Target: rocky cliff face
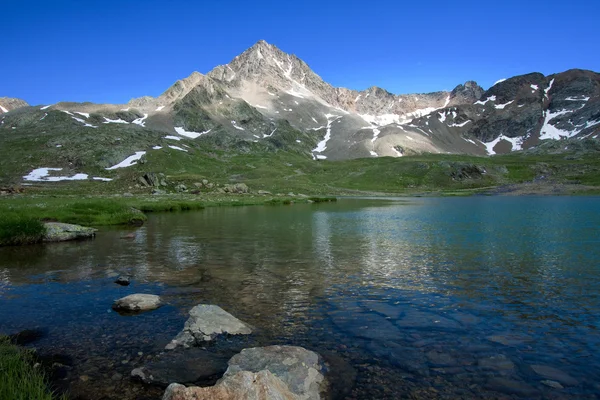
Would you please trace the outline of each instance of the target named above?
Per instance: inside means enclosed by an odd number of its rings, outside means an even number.
[[[498,83],[485,92],[478,101],[442,110],[438,115],[432,114],[413,122],[422,129],[430,129],[439,132],[455,131],[465,139],[481,149],[486,154],[494,154],[530,148],[537,145],[541,140],[550,139],[558,140],[575,137],[580,138],[595,137],[600,131],[600,75],[591,71],[572,70],[553,75],[547,77],[539,73],[535,73],[514,77]]]

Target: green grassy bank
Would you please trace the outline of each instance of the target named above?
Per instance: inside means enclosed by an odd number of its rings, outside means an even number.
[[[0,337],[0,400],[43,400],[64,399],[64,397],[55,396],[48,390],[47,381],[44,375],[39,368],[33,368],[34,358],[31,351],[14,345],[5,337]]]
[[[55,221],[93,227],[112,225],[141,225],[147,220],[146,213],[159,212],[172,212],[198,210],[209,207],[263,205],[284,205],[301,202],[318,202],[335,201],[335,197],[278,197],[225,195],[221,196],[182,195],[125,197],[119,196],[94,196],[89,198],[73,195],[58,196],[54,195],[19,195],[0,198],[0,245],[16,245],[40,242],[45,232],[43,221]]]

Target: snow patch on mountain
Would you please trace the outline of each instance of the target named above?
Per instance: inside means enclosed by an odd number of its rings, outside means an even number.
[[[179,135],[187,137],[192,139],[196,139],[202,135],[208,134],[212,129],[211,129],[201,132],[186,131],[183,127],[174,127],[174,129]]]
[[[498,109],[503,109],[507,106],[514,102],[514,100],[508,102],[507,103],[495,105],[495,108]]]
[[[146,153],[146,151],[138,151],[133,155],[126,158],[126,159],[115,165],[105,169],[108,170],[112,170],[120,168],[124,168],[129,167],[136,164]]]
[[[548,110],[544,112],[544,122],[542,127],[540,131],[540,140],[549,139],[553,139],[557,140],[563,137],[567,137],[568,138],[575,135],[576,133],[560,129],[551,124],[552,120],[557,117],[563,115],[573,112],[573,110],[566,110],[559,110],[561,111],[551,112]]]
[[[144,116],[136,119],[133,121],[131,122],[134,124],[141,125],[139,126],[145,127],[145,121],[148,117],[148,114],[144,114]]]
[[[232,120],[231,123],[234,128],[240,130],[244,130],[246,129],[242,127],[236,124],[238,123],[234,120]]]
[[[493,95],[489,97],[484,101],[482,101],[480,100],[475,102],[474,105],[478,105],[477,104],[481,105],[485,105],[488,101],[494,102],[496,101],[496,97],[497,96]]]
[[[447,126],[452,127],[463,127],[467,125],[467,124],[472,122],[471,120],[467,120],[465,121],[457,124],[457,123],[450,124]]]
[[[169,148],[185,152],[187,152],[187,150],[177,146],[172,145],[168,145]]]
[[[503,140],[511,143],[512,147],[512,151],[522,150],[523,138],[521,137],[511,138],[502,134],[492,141],[487,143],[482,143],[485,145],[487,153],[490,155],[493,155],[497,153],[493,149],[499,142]]]
[[[327,119],[326,134],[323,140],[317,144],[317,148],[313,149],[313,153],[321,153],[327,149],[327,142],[330,140],[331,136],[331,127],[332,123],[342,117],[343,116],[339,116],[331,114],[324,114]],[[318,156],[315,157],[319,158]]]
[[[55,168],[43,167],[32,170],[28,175],[23,176],[23,180],[27,181],[46,182],[70,181],[81,180],[87,180],[89,175],[85,174],[79,173],[72,176],[49,176],[49,171],[61,171],[63,168]]]
[[[556,79],[552,79],[550,82],[548,87],[544,90],[545,94],[545,97],[548,98],[549,91],[550,91],[552,87],[555,80]]]
[[[121,119],[115,119],[117,120],[110,119],[106,117],[104,117],[105,121],[104,124],[113,123],[128,124],[128,122]]]
[[[590,98],[591,97],[582,96],[581,98],[571,97],[569,97],[565,98],[565,100],[570,101],[580,101],[587,102]]]

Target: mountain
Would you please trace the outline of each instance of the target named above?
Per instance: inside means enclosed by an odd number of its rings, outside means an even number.
[[[28,106],[28,104],[24,101],[20,99],[4,97],[0,97],[0,114],[3,114],[15,109]]]
[[[11,150],[1,168],[21,174],[44,165],[58,165],[75,173],[82,169],[101,172],[135,156],[130,165],[152,158],[154,154],[174,151],[212,158],[216,152],[255,153],[291,152],[316,160],[338,160],[364,157],[399,156],[427,153],[486,155],[530,148],[547,139],[596,137],[600,129],[600,75],[592,71],[572,70],[550,76],[534,73],[515,77],[499,82],[486,91],[472,81],[456,86],[453,90],[421,94],[395,95],[375,86],[361,91],[332,87],[298,57],[285,53],[264,41],[260,41],[227,64],[218,66],[206,74],[195,72],[174,84],[158,97],[140,97],[122,105],[62,102],[53,105],[32,107],[17,99],[0,99],[0,104],[6,111],[0,117],[0,146]]]
[[[541,140],[550,139],[558,140],[574,137],[580,139],[591,137],[595,139],[600,131],[600,74],[591,71],[579,70],[570,70],[565,72],[548,76],[536,72],[500,81],[484,93],[478,101],[447,108],[415,120],[411,123],[429,134],[444,135],[457,132],[474,146],[468,152],[478,154],[476,147],[481,149],[483,145],[486,154],[505,153],[537,146]]]

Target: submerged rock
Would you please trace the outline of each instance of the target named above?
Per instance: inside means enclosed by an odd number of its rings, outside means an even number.
[[[128,277],[120,276],[113,282],[115,283],[122,286],[126,286],[130,285],[130,278]]]
[[[496,377],[489,380],[486,386],[487,389],[499,392],[508,394],[512,394],[524,397],[529,397],[536,396],[539,392],[538,390],[531,386],[523,382],[505,378]]]
[[[131,373],[132,378],[138,379],[145,383],[165,387],[172,383],[203,385],[201,386],[213,385],[222,377],[228,366],[227,364],[229,357],[213,353],[203,349],[189,349],[182,352],[169,352],[161,355],[157,358],[142,367],[134,369]]]
[[[269,371],[266,370],[255,373],[245,371],[241,371],[221,381],[216,385],[212,387],[186,387],[176,383],[170,385],[165,392],[162,400],[302,400],[303,398],[292,393],[284,382],[283,382]]]
[[[252,328],[232,315],[215,305],[198,305],[189,310],[190,318],[186,321],[183,329],[166,347],[166,349],[173,349],[178,346],[191,347],[189,346],[199,345],[203,342],[212,340],[219,335],[246,335],[252,333]]]
[[[46,230],[43,240],[45,242],[56,242],[73,240],[93,238],[97,230],[93,228],[85,227],[78,225],[54,222],[44,223]]]
[[[302,347],[290,346],[270,346],[245,349],[230,359],[228,368],[223,378],[224,379],[243,371],[257,373],[266,369],[286,384],[291,392],[303,399],[320,399],[327,388],[327,383],[323,374],[324,367],[322,360],[318,354]]]
[[[522,345],[526,342],[530,340],[530,338],[524,335],[520,334],[513,334],[509,333],[507,334],[503,334],[491,335],[486,337],[487,340],[507,346],[512,347],[516,347]]]
[[[153,310],[158,308],[163,305],[161,298],[157,295],[145,294],[132,294],[115,301],[112,307],[114,310],[120,313],[135,313]]]
[[[557,389],[564,389],[564,387],[558,382],[550,380],[542,380],[541,383],[547,386]]]
[[[534,372],[539,375],[545,378],[556,381],[564,385],[573,386],[577,385],[578,381],[565,372],[553,367],[541,365],[532,365],[531,367]]]
[[[502,354],[497,355],[484,358],[478,360],[478,364],[480,368],[490,370],[494,370],[500,372],[511,372],[515,369],[515,365],[509,358]]]

